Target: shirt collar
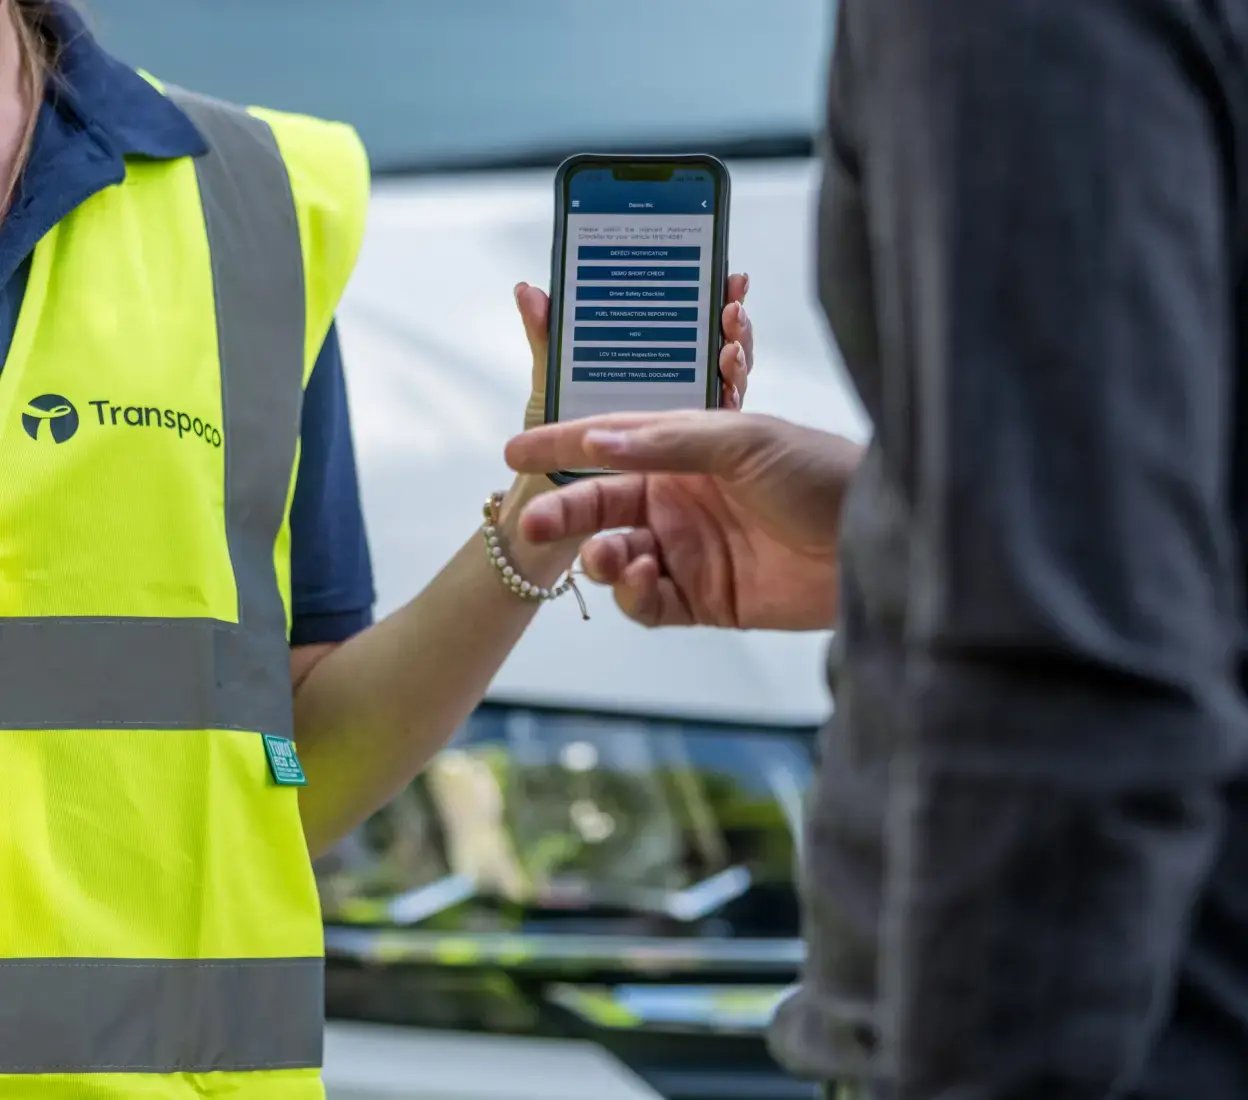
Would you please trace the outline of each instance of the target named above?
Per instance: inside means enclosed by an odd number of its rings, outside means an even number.
[[[168,159],[206,154],[208,144],[186,114],[142,76],[104,51],[90,34],[81,16],[64,0],[54,0],[49,27],[60,48],[58,69],[49,93],[56,107],[73,113],[89,129],[101,134],[119,154]]]

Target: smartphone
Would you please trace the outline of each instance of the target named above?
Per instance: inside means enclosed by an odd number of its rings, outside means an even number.
[[[726,296],[730,178],[724,163],[709,155],[652,156],[583,154],[569,158],[557,170],[546,419],[549,423],[620,411],[657,411],[719,407],[721,388],[718,365],[722,345],[721,314]],[[608,471],[571,469],[550,474],[557,483]]]

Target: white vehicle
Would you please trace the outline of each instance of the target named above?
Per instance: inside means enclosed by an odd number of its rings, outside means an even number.
[[[761,1037],[769,1013],[801,963],[794,881],[802,798],[812,769],[814,729],[831,710],[822,675],[825,636],[703,631],[647,632],[623,619],[605,592],[589,591],[591,623],[567,599],[545,608],[492,684],[486,703],[422,778],[321,865],[330,970],[326,1076],[331,1100],[558,1100],[562,1097],[775,1100],[813,1095],[769,1061]],[[573,150],[693,149],[727,155],[733,176],[732,271],[748,270],[760,351],[746,406],[861,438],[868,426],[840,371],[813,298],[813,215],[817,167],[810,154],[832,26],[822,0],[777,0],[764,11],[748,0],[632,0],[627,14],[600,0],[548,0],[540,6],[495,0],[203,3],[190,0],[91,0],[100,36],[120,54],[168,78],[217,95],[349,119],[361,129],[379,172],[369,231],[356,276],[339,315],[381,615],[413,596],[472,533],[485,494],[509,484],[501,444],[519,428],[529,382],[528,354],[511,294],[517,279],[545,283],[550,267],[554,163]],[[648,53],[641,82],[635,52]]]

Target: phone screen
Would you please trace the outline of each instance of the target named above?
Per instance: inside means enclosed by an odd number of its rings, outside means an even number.
[[[575,167],[566,180],[562,300],[558,344],[560,355],[556,409],[559,421],[616,411],[656,411],[707,407],[709,381],[716,378],[720,304],[712,298],[717,287],[717,180],[711,168],[698,165],[619,165]]]

